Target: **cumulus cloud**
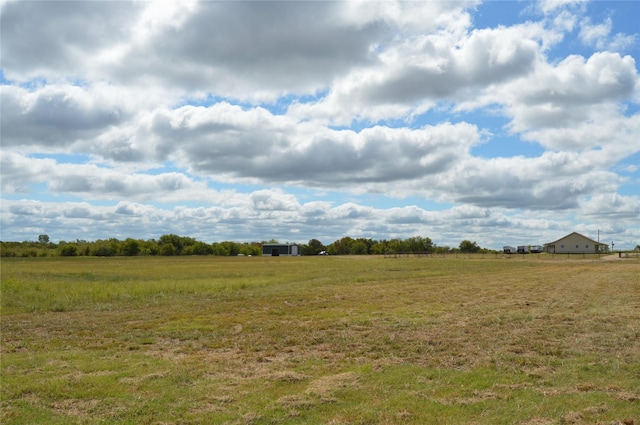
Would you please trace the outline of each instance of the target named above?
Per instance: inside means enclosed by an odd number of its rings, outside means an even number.
[[[640,197],[636,196],[625,196],[614,193],[607,193],[597,195],[584,202],[582,213],[586,216],[593,216],[601,218],[609,218],[614,217],[628,226],[633,226],[640,215]]]
[[[284,216],[274,215],[272,210],[231,207],[178,207],[168,210],[149,205],[123,201],[111,206],[93,205],[81,202],[52,203],[31,201],[7,201],[1,215],[3,222],[21,229],[18,234],[24,239],[43,233],[66,236],[67,240],[104,238],[105,235],[125,238],[131,236],[134,229],[138,229],[135,234],[143,238],[156,238],[166,233],[187,234],[205,241],[227,240],[252,241],[275,238],[279,240],[300,241],[302,228],[309,228],[316,237],[329,243],[336,239],[335,235],[358,237],[371,237],[372,232],[402,239],[418,235],[439,235],[434,241],[441,246],[457,246],[461,237],[477,240],[483,246],[500,246],[508,241],[518,240],[518,229],[524,226],[538,230],[536,236],[522,243],[541,243],[557,239],[565,224],[562,216],[544,220],[528,214],[517,216],[507,215],[501,210],[467,206],[456,207],[434,213],[416,206],[388,209],[381,209],[348,203],[333,206],[327,203],[312,205],[319,219],[311,219],[306,213],[310,205],[299,204],[288,210]],[[276,220],[287,224],[282,226],[272,226]],[[281,194],[272,192],[276,203]],[[257,194],[247,194],[248,200]],[[264,239],[255,237],[264,234]]]
[[[103,93],[91,93],[83,88],[66,84],[68,85],[50,85],[31,91],[15,86],[4,85],[0,87],[2,114],[0,120],[3,131],[3,146],[14,146],[37,145],[42,149],[53,148],[65,148],[80,140],[92,139],[110,127],[121,124],[132,114],[115,99]]]
[[[28,1],[30,2],[9,2],[3,5],[1,12],[2,38],[0,42],[3,54],[2,69],[8,78],[23,81],[38,77],[57,78],[84,78],[94,62],[88,59],[96,53],[117,43],[129,39],[129,28],[139,14],[142,3],[124,2]]]
[[[538,6],[542,12],[546,15],[556,13],[568,9],[584,9],[589,1],[590,0],[539,0]]]
[[[605,21],[599,24],[593,24],[590,18],[586,17],[580,23],[580,29],[579,36],[581,41],[588,46],[593,46],[600,50],[604,50],[617,51],[624,50],[631,46],[636,40],[636,36],[620,33],[611,35],[612,27],[612,21],[610,17],[606,18]]]
[[[542,36],[544,32],[540,26],[527,24],[508,28],[474,30],[469,34],[462,35],[444,31],[432,35],[416,37],[391,47],[380,54],[380,62],[374,66],[356,70],[337,81],[334,87],[326,97],[313,104],[297,104],[292,106],[291,113],[297,116],[326,120],[337,125],[349,125],[355,118],[375,121],[386,118],[406,117],[416,105],[423,105],[459,95],[467,90],[491,85],[498,82],[505,82],[533,71],[542,47]]]

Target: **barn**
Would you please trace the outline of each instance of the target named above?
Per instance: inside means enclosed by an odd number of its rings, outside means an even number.
[[[301,255],[300,245],[295,244],[264,244],[262,247],[262,256],[297,256]]]
[[[555,241],[544,244],[544,251],[548,253],[559,253],[576,254],[595,253],[606,252],[608,249],[608,245],[604,243],[601,243],[576,232],[574,232]]]

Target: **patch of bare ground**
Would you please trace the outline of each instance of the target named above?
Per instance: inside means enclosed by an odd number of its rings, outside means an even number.
[[[312,381],[305,391],[305,394],[310,395],[318,396],[322,398],[330,397],[338,390],[349,388],[356,388],[358,384],[358,375],[353,372],[345,372],[334,375],[323,376]]]
[[[64,399],[52,403],[52,410],[58,414],[63,414],[77,418],[85,417],[87,419],[91,417],[91,411],[95,410],[99,406],[101,401],[97,399],[82,400],[80,399]]]
[[[556,423],[556,421],[552,419],[544,418],[533,418],[520,423],[519,421],[519,425],[551,425]]]
[[[323,376],[311,381],[303,392],[299,394],[292,394],[283,396],[278,399],[278,404],[282,407],[290,410],[290,413],[295,413],[295,409],[306,408],[319,404],[330,403],[334,403],[338,401],[336,394],[339,390],[358,388],[358,382],[359,378],[357,374],[353,372],[346,372],[338,374]]]
[[[468,397],[464,397],[428,398],[429,400],[445,405],[470,405],[480,403],[489,400],[506,400],[510,398],[509,395],[495,392],[491,391],[475,391],[472,396]]]
[[[600,258],[600,260],[607,261],[623,261],[621,260],[629,261],[638,260],[640,257],[640,253],[636,252],[631,252],[633,253],[622,253],[618,254],[618,253],[605,256]]]

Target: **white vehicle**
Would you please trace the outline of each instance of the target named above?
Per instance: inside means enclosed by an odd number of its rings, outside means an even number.
[[[515,254],[517,251],[515,247],[509,246],[504,246],[503,248],[503,252],[506,254]]]

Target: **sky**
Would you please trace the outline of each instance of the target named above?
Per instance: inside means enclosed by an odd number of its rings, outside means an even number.
[[[622,249],[633,249],[640,241],[640,2],[636,1],[349,1],[0,1],[1,174],[0,239],[6,241],[36,240],[44,233],[53,241],[117,238],[153,239],[171,233],[204,241],[269,241],[306,243],[315,238],[328,245],[341,237],[384,239],[426,236],[439,246],[457,247],[463,239],[494,250],[506,245],[536,245],[554,241],[574,231]]]

